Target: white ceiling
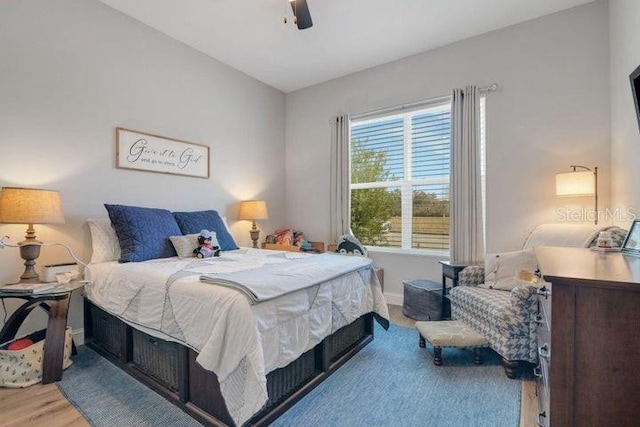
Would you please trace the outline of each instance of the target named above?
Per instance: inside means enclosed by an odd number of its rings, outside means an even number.
[[[291,16],[291,9],[286,0],[99,0],[104,3],[188,45],[286,93],[497,29],[592,1],[588,0],[307,0],[314,25],[309,29],[300,31],[291,23],[284,25],[283,20],[285,13]]]

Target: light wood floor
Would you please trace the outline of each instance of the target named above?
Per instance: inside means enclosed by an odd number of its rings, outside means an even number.
[[[55,384],[42,385],[38,384],[27,388],[21,389],[0,388],[0,426],[20,427],[24,426],[45,427],[64,427],[68,426],[77,427],[89,425],[79,412],[64,398]]]
[[[21,427],[26,425],[36,427],[64,427],[68,426],[77,427],[89,425],[78,411],[67,401],[54,384],[43,385],[38,384],[24,389],[16,389],[0,388],[0,427]],[[520,427],[535,427],[535,416],[537,412],[537,406],[535,392],[535,383],[530,380],[522,380],[522,399]],[[408,327],[413,327],[415,321],[402,315],[402,307],[389,305],[391,322]]]

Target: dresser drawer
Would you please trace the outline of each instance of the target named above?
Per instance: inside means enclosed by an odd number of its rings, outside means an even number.
[[[548,366],[550,365],[551,351],[550,331],[543,325],[537,327],[537,344],[539,360],[544,359]]]
[[[551,332],[551,291],[550,286],[545,285],[538,289],[539,314],[536,317],[537,329],[536,327],[538,353],[539,359],[544,359],[547,366],[550,365],[551,349],[551,342],[550,338]]]
[[[535,318],[537,339],[538,346],[543,342],[550,344],[550,334],[551,332],[550,323],[547,316],[542,302],[539,302],[539,311]]]
[[[550,339],[551,331],[551,285],[546,283],[538,289],[538,303],[539,311],[535,320],[537,325],[536,330],[537,335],[538,365],[534,370],[536,378],[536,385],[538,401],[538,410],[536,416],[535,425],[549,427],[550,405],[549,369],[551,358],[551,343]]]
[[[551,284],[546,284],[538,289],[539,312],[538,316],[536,320],[538,324],[546,326],[547,330],[551,330]]]
[[[534,374],[536,378],[536,388],[538,400],[538,408],[537,421],[539,425],[549,426],[549,420],[548,422],[549,414],[550,401],[549,390],[549,366],[545,358],[540,358],[539,365],[534,370]]]

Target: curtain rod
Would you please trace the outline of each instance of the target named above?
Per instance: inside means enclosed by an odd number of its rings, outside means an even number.
[[[396,111],[400,111],[414,108],[419,106],[441,102],[450,99],[452,95],[443,95],[431,99],[404,104],[380,109],[356,114],[352,115],[350,119],[355,120],[377,115],[387,112]],[[494,83],[490,85],[480,88],[479,92],[484,94],[496,91],[499,87],[497,83]]]

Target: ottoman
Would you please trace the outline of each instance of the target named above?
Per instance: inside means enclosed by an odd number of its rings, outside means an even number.
[[[419,333],[419,347],[424,348],[426,340],[431,344],[434,350],[434,364],[438,366],[442,365],[441,351],[443,347],[450,347],[459,348],[470,347],[474,349],[474,363],[481,364],[481,347],[488,347],[488,341],[481,335],[463,322],[456,320],[452,321],[439,321],[435,322],[427,321],[422,321],[416,322],[415,326]]]
[[[413,319],[422,321],[433,320],[440,320],[442,317],[442,284],[435,281],[420,279],[418,280],[407,280],[403,281],[404,292],[403,293],[403,314]]]

